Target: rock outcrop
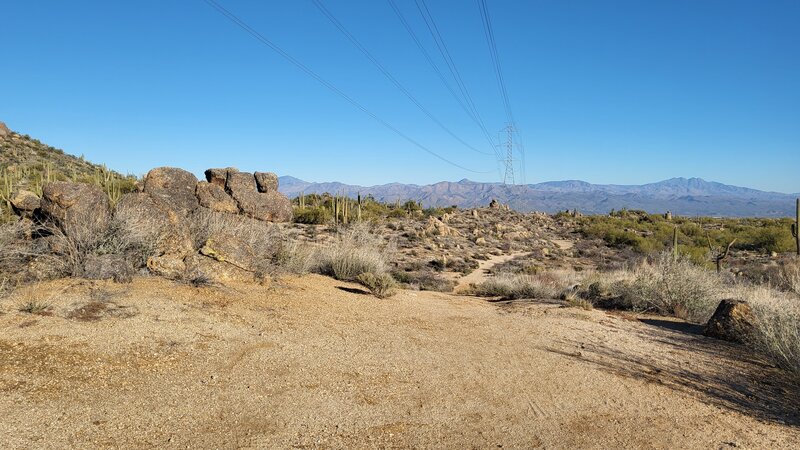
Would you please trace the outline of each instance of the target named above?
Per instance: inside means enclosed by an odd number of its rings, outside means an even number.
[[[4,122],[0,122],[0,140],[5,139],[9,134],[10,136],[11,131],[6,125]]]
[[[227,194],[223,186],[210,182],[201,181],[197,184],[196,193],[200,206],[219,212],[234,214],[239,213],[238,205],[234,199]]]
[[[705,327],[704,334],[707,336],[729,341],[742,343],[746,341],[753,328],[754,320],[753,312],[750,306],[747,302],[738,300],[726,300],[721,301],[717,308]]]
[[[105,231],[111,218],[111,206],[107,195],[97,186],[79,183],[59,182],[52,182],[44,186],[40,209],[45,220],[50,221],[68,236],[78,239],[82,239],[89,236],[95,236]]]
[[[173,211],[185,214],[192,211],[198,207],[199,203],[195,193],[198,180],[194,175],[187,171],[181,169],[166,167],[162,167],[151,170],[146,176],[143,185],[143,192],[149,195],[152,199]]]
[[[133,265],[122,255],[108,254],[99,256],[91,255],[85,260],[83,270],[83,277],[90,279],[105,280],[111,280],[121,283],[131,283],[134,273]]]

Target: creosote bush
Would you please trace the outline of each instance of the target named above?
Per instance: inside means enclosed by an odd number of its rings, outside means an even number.
[[[396,291],[395,292],[396,283],[390,274],[386,273],[375,274],[370,272],[366,272],[357,276],[356,279],[359,283],[368,288],[372,294],[379,298],[386,298],[395,295]]]
[[[358,223],[339,231],[333,243],[329,244],[320,251],[318,271],[323,274],[332,276],[338,280],[353,281],[362,273],[383,274],[389,271],[389,262],[395,249],[392,244],[387,242],[379,235],[372,233],[368,223]]]

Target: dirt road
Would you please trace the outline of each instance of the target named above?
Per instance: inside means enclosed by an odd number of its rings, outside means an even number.
[[[0,302],[0,446],[4,448],[292,448],[424,447],[431,448],[800,448],[797,392],[776,370],[761,364],[739,348],[702,337],[683,324],[660,318],[643,318],[563,308],[555,304],[522,302],[503,304],[445,294],[405,291],[385,301],[359,293],[357,286],[317,276],[287,279],[276,285],[195,288],[149,277],[127,285],[72,280],[47,283]],[[19,312],[20,305],[30,301],[49,303],[48,317]]]

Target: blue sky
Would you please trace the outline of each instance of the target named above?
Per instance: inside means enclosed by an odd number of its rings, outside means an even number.
[[[427,183],[445,180],[499,181],[496,158],[469,151],[431,121],[370,64],[308,0],[278,1],[217,0],[254,28],[389,123],[446,158],[481,174],[451,166],[409,144],[272,52],[200,0],[118,2],[41,0],[3,4],[0,119],[16,130],[118,170],[138,174],[160,165],[180,166],[199,174],[207,167],[234,165],[244,170],[268,170],[309,180],[372,184],[391,182]],[[800,190],[800,1],[534,1],[488,0],[511,106],[526,147],[526,182],[577,179],[598,183],[639,184],[681,175],[788,193]],[[460,137],[481,150],[491,151],[481,133],[445,89],[385,1],[322,0],[325,5],[420,102]],[[487,129],[494,132],[505,126],[505,118],[475,0],[426,0]],[[446,69],[412,0],[394,0],[441,68]]]

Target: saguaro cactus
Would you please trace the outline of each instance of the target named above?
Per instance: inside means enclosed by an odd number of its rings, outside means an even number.
[[[677,260],[679,256],[678,241],[678,227],[677,224],[674,228],[673,233],[673,244],[672,242],[673,258],[675,260]]]
[[[796,201],[796,214],[795,223],[792,224],[792,235],[795,239],[796,245],[797,256],[800,257],[800,197]]]

